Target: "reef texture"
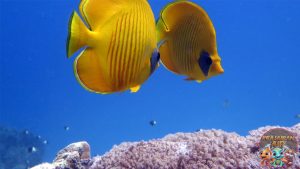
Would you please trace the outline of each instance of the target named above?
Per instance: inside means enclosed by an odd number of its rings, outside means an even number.
[[[12,129],[4,127],[0,127],[0,169],[27,169],[27,168],[38,164],[42,162],[42,159],[45,147],[40,137],[34,135],[28,131],[27,130],[23,131],[19,131]]]
[[[168,169],[238,169],[256,169],[261,168],[259,164],[257,143],[259,142],[262,135],[270,129],[280,127],[278,126],[267,126],[249,132],[249,135],[245,137],[234,133],[230,133],[220,130],[202,130],[192,133],[183,133],[171,134],[161,139],[152,140],[145,142],[127,142],[113,147],[110,151],[103,155],[90,158],[90,149],[88,143],[82,142],[72,144],[60,151],[52,164],[45,163],[31,169],[120,169]],[[290,128],[282,127],[296,133],[298,141],[300,141],[300,123]],[[297,156],[293,168],[294,169],[300,169],[300,160]]]

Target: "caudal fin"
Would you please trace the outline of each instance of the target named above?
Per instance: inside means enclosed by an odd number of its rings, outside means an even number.
[[[68,27],[69,32],[66,46],[67,54],[68,59],[71,56],[78,50],[83,47],[87,45],[87,38],[89,30],[83,22],[77,13],[77,12],[74,11],[71,16],[69,20],[69,29]]]

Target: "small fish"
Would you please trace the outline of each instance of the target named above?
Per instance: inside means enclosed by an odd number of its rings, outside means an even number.
[[[300,119],[300,114],[298,114],[294,116],[297,118]]]
[[[71,130],[70,129],[70,127],[68,126],[64,126],[64,129],[67,131]]]
[[[28,130],[24,130],[24,133],[25,135],[29,135],[30,132]]]
[[[149,123],[151,126],[155,126],[157,123],[155,120],[151,120]]]
[[[46,140],[45,139],[42,143],[46,145],[47,143],[48,145],[48,141]]]
[[[216,75],[223,73],[224,71],[220,63],[221,59],[218,54],[217,50],[216,35],[214,27],[208,15],[201,7],[194,3],[184,0],[176,1],[169,4],[162,10],[156,26],[157,32],[157,39],[161,44],[159,48],[162,63],[166,68],[174,73],[187,76],[186,80],[194,80],[200,82]]]
[[[133,92],[137,92],[140,88],[141,84],[145,82],[158,66],[159,59],[159,54],[157,49],[156,38],[155,21],[153,13],[150,6],[146,0],[82,0],[79,7],[79,10],[84,22],[80,18],[76,11],[72,13],[69,24],[69,34],[67,42],[67,56],[70,57],[81,48],[85,48],[76,59],[74,63],[74,69],[75,75],[80,84],[87,90],[98,93],[105,94],[124,91],[129,89]]]
[[[33,146],[31,147],[29,147],[28,150],[29,153],[33,153],[37,152],[37,148]]]

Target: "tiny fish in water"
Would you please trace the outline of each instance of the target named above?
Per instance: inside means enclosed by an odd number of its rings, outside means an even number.
[[[152,120],[149,122],[151,126],[154,126],[158,123],[154,120]]]
[[[74,63],[74,69],[75,75],[80,84],[87,90],[98,93],[105,94],[124,91],[129,89],[132,92],[137,92],[140,88],[141,84],[145,82],[157,67],[159,60],[159,55],[156,45],[157,41],[156,38],[155,21],[153,13],[150,6],[146,0],[82,0],[79,7],[79,10],[84,22],[81,20],[79,15],[74,11],[71,17],[69,24],[69,34],[67,42],[67,56],[70,57],[81,48],[85,48],[76,59]]]
[[[37,152],[37,148],[33,146],[28,148],[28,152],[31,153]]]
[[[28,130],[24,130],[24,133],[25,135],[29,135],[30,132]]]
[[[221,65],[221,59],[218,54],[217,50],[216,35],[214,27],[207,13],[198,5],[189,1],[182,0],[180,1],[176,1],[169,4],[162,10],[156,26],[158,43],[161,43],[159,50],[162,63],[167,69],[177,74],[187,76],[186,80],[194,80],[200,82],[216,75],[223,73],[224,71]]]
[[[48,142],[49,141],[45,140],[44,139],[43,144],[47,145],[45,144],[48,144]]]
[[[70,127],[68,126],[64,126],[64,129],[67,131],[71,130],[70,129]]]

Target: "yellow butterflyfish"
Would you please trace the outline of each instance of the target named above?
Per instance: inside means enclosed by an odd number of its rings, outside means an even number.
[[[198,5],[189,1],[183,0],[176,1],[169,4],[162,10],[156,25],[158,42],[162,43],[159,48],[161,61],[166,68],[174,73],[187,76],[187,80],[196,80],[198,83],[213,76],[223,73],[224,71],[220,63],[221,59],[218,54],[217,49],[215,29],[207,13]]]
[[[159,60],[159,54],[156,48],[156,41],[155,19],[147,0],[82,0],[79,7],[80,14],[84,20],[83,22],[75,10],[69,20],[69,34],[67,44],[67,56],[70,57],[81,48],[85,48],[77,57],[74,63],[74,70],[76,78],[83,87],[90,91],[98,93],[105,94],[123,91],[130,89],[133,92],[138,91],[142,83],[146,81],[156,68]]]

